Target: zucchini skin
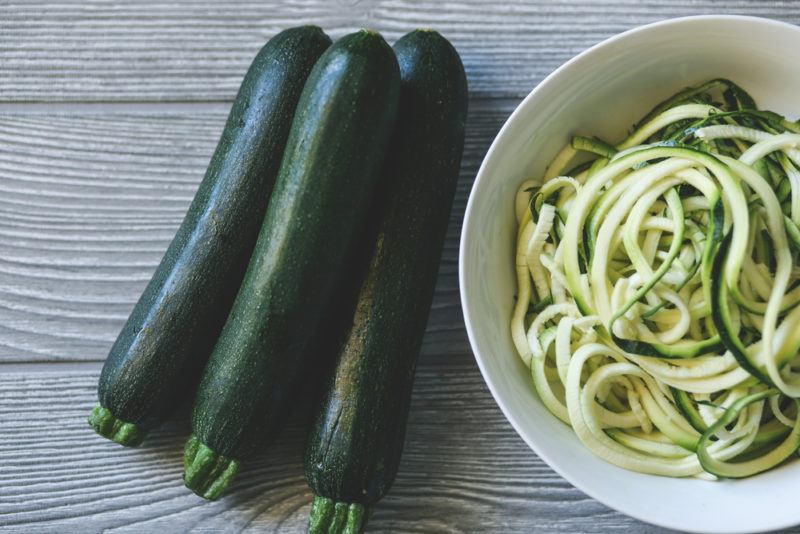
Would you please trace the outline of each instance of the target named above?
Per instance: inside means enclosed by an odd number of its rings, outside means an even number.
[[[309,526],[311,532],[362,531],[370,506],[386,493],[395,479],[402,451],[415,367],[430,309],[450,211],[456,187],[464,141],[467,106],[467,82],[460,58],[450,43],[436,31],[418,30],[403,37],[394,46],[401,71],[401,92],[397,126],[384,170],[388,186],[374,209],[378,236],[368,243],[367,267],[346,331],[338,345],[338,358],[310,433],[304,460],[305,476],[315,495]]]
[[[295,110],[305,82],[316,61],[331,44],[331,40],[318,26],[304,26],[283,31],[271,39],[256,56],[245,76],[208,169],[177,233],[109,353],[100,377],[98,393],[100,404],[92,413],[89,421],[98,433],[124,445],[137,445],[148,431],[158,425],[188,396],[187,389],[196,387],[202,369],[222,328],[248,264],[277,174]]]
[[[275,188],[250,265],[230,315],[207,366],[196,397],[192,418],[193,435],[186,450],[184,482],[193,492],[212,500],[220,495],[231,478],[229,468],[263,447],[274,437],[312,365],[309,344],[324,318],[323,310],[346,274],[346,251],[351,249],[366,218],[369,203],[382,176],[380,171],[395,120],[400,82],[397,62],[390,46],[375,32],[364,30],[341,38],[323,54],[308,79],[298,107]]]

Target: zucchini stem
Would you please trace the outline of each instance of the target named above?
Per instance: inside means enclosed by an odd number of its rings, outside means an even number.
[[[219,454],[203,443],[193,434],[185,445],[184,466],[184,485],[199,496],[209,500],[216,500],[225,490],[239,470],[240,464],[238,460],[232,459]]]
[[[337,502],[327,497],[315,495],[312,504],[309,520],[309,534],[358,534],[364,532],[370,510],[367,506],[361,503],[355,503]]]
[[[88,419],[89,425],[94,429],[96,433],[108,439],[124,446],[134,447],[139,445],[143,440],[146,434],[136,424],[122,421],[115,417],[110,410],[101,406],[96,406],[92,411]]]

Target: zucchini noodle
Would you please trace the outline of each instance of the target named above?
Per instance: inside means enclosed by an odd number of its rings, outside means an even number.
[[[571,426],[584,445],[602,459],[629,470],[660,475],[740,478],[757,474],[783,463],[800,448],[800,269],[796,268],[800,254],[800,125],[774,113],[757,109],[751,97],[732,81],[717,79],[684,90],[658,105],[639,122],[627,138],[614,145],[594,137],[574,136],[548,167],[542,179],[523,181],[513,202],[518,226],[516,249],[517,298],[511,318],[511,334],[517,352],[529,370],[534,389],[550,413]]]

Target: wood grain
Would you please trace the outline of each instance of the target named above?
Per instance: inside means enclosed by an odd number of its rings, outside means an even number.
[[[310,494],[303,479],[301,463],[307,408],[301,408],[293,423],[265,453],[247,466],[225,499],[209,504],[189,493],[180,482],[182,445],[188,433],[185,417],[153,435],[142,449],[126,449],[94,435],[84,420],[95,401],[97,370],[74,373],[0,374],[0,527],[5,532],[274,532],[303,531],[309,508]],[[474,363],[439,364],[424,356],[416,380],[405,451],[399,475],[391,493],[381,502],[371,522],[371,532],[476,532],[488,530],[510,532],[614,532],[631,527],[637,532],[662,532],[612,511],[580,493],[538,460],[510,427],[490,397]]]
[[[178,114],[150,114],[85,113],[76,115],[8,114],[0,117],[0,361],[102,360],[160,259],[184,215],[214,149],[228,112],[225,105]],[[485,150],[516,102],[494,99],[473,101],[460,182],[449,231],[425,351],[468,354],[459,305],[457,277],[457,254],[462,214],[471,184]]]
[[[188,433],[185,411],[138,450],[123,449],[94,435],[84,421],[95,401],[99,366],[180,222],[205,169],[242,76],[259,47],[280,29],[303,23],[321,24],[334,38],[362,26],[377,28],[391,41],[417,26],[435,27],[455,43],[466,66],[472,97],[465,157],[415,386],[405,453],[397,482],[370,522],[372,532],[664,532],[612,511],[576,490],[541,462],[512,430],[490,396],[472,360],[459,308],[457,272],[458,238],[469,188],[489,143],[521,97],[561,63],[604,38],[635,26],[669,17],[708,13],[756,14],[800,24],[800,3],[794,1],[722,0],[518,0],[513,2],[382,0],[233,0],[225,3],[208,0],[111,2],[104,0],[13,0],[0,3],[0,532],[21,533],[303,532],[311,498],[300,467],[308,407],[300,407],[293,422],[270,449],[250,464],[224,500],[209,504],[187,492],[180,481],[182,445]]]
[[[800,5],[793,1],[694,0],[652,1],[630,0],[533,0],[488,4],[483,0],[458,0],[443,2],[422,2],[411,0],[386,0],[200,1],[157,2],[153,0],[119,3],[79,0],[18,0],[0,3],[0,101],[120,101],[143,100],[189,101],[227,101],[233,98],[247,65],[264,42],[282,28],[303,23],[318,23],[335,37],[362,26],[377,28],[391,41],[415,27],[434,27],[453,41],[463,57],[473,94],[520,97],[564,61],[601,40],[635,26],[671,17],[709,13],[750,14],[800,23]]]

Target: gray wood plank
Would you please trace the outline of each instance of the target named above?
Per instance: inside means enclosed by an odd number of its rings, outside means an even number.
[[[158,432],[141,449],[126,449],[94,435],[84,420],[96,400],[97,370],[79,372],[0,374],[0,528],[4,532],[36,533],[41,532],[299,532],[304,529],[311,495],[303,479],[301,459],[308,408],[303,407],[274,445],[245,467],[228,496],[215,503],[207,503],[184,489],[181,480],[182,445],[189,431],[185,415]],[[371,532],[616,532],[629,527],[636,532],[663,532],[610,510],[576,490],[541,462],[512,430],[496,406],[473,363],[440,364],[423,355],[416,380],[404,456],[397,481],[389,495],[379,505],[371,522]]]
[[[228,112],[225,105],[173,114],[156,113],[6,114],[0,117],[0,361],[102,360],[160,259],[181,220],[214,149]],[[461,176],[424,351],[460,354],[468,352],[459,305],[457,277],[458,240],[464,206],[481,157],[515,103],[509,100],[473,100]]]
[[[521,97],[553,69],[577,53],[611,35],[642,24],[677,16],[714,13],[745,14],[771,17],[800,23],[800,5],[795,1],[717,0],[675,0],[668,2],[632,0],[533,0],[488,4],[483,0],[460,0],[444,2],[420,2],[412,0],[296,0],[288,2],[259,0],[158,2],[153,0],[119,3],[79,0],[20,0],[0,3],[0,101],[113,101],[148,100],[199,101],[232,100],[249,61],[264,42],[282,28],[303,23],[319,23],[335,37],[364,25],[383,31],[391,42],[414,27],[434,27],[450,38],[461,52],[473,93]]]
[[[0,2],[0,460],[0,532],[236,532],[303,531],[310,498],[300,466],[307,407],[271,448],[251,463],[229,497],[208,504],[186,492],[180,481],[181,446],[188,432],[186,420],[171,422],[140,450],[124,450],[93,435],[84,421],[94,402],[99,362],[104,356],[177,227],[204,170],[245,69],[262,43],[282,27],[311,22],[320,24],[335,37],[363,25],[378,28],[392,41],[417,25],[437,28],[454,42],[463,56],[474,98],[464,162],[414,393],[406,451],[395,488],[379,507],[371,524],[374,532],[617,532],[663,532],[611,511],[568,485],[528,450],[498,411],[471,359],[461,319],[457,286],[457,240],[469,187],[485,149],[517,100],[563,61],[603,38],[637,25],[669,17],[713,12],[759,15],[800,23],[800,4],[794,1],[718,0],[676,0],[670,3],[635,0],[540,0],[488,4],[480,0],[429,2],[402,0],[183,1],[110,3],[100,0]],[[177,103],[149,107],[138,102]],[[97,103],[72,108],[72,101]]]

